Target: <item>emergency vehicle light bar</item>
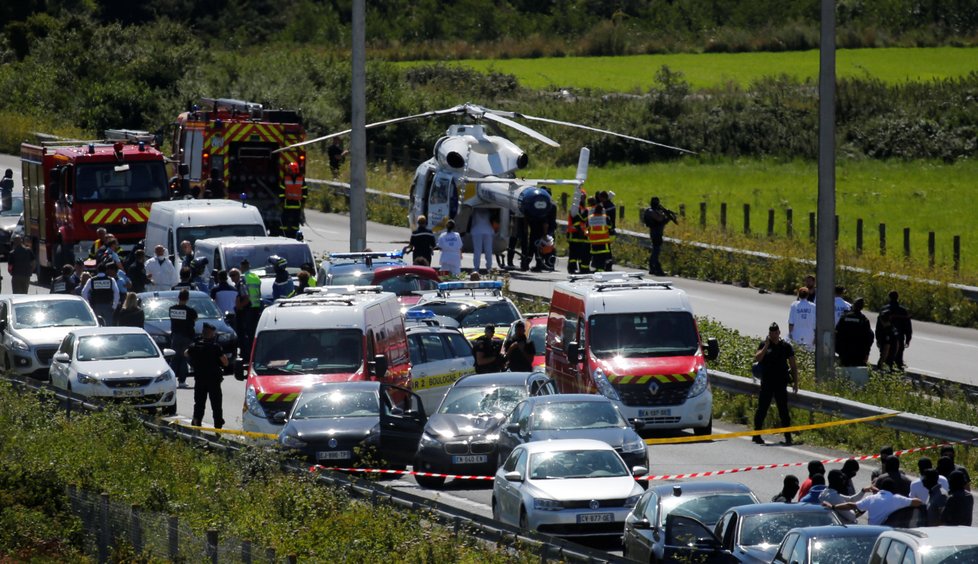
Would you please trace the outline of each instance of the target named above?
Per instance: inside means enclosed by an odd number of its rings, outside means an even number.
[[[596,284],[594,287],[596,291],[600,291],[616,289],[629,289],[652,288],[658,288],[671,289],[673,283],[669,282],[646,281],[638,280],[634,281],[620,280],[619,281]]]
[[[156,139],[154,135],[147,131],[123,129],[109,129],[104,131],[105,139],[111,141],[125,141],[135,143],[141,141],[148,144],[154,144]]]
[[[432,310],[424,309],[419,309],[417,310],[408,310],[405,314],[405,319],[409,321],[419,321],[432,320],[437,316]]]
[[[572,281],[591,280],[597,282],[607,282],[625,280],[632,278],[637,279],[642,279],[644,273],[640,272],[596,272],[598,273],[569,275],[569,280]]]
[[[438,284],[438,292],[446,292],[456,290],[470,290],[483,289],[488,290],[501,291],[503,286],[502,281],[454,281],[450,282],[442,282]]]
[[[392,258],[400,259],[404,254],[402,250],[395,250],[397,251],[381,252],[357,252],[335,253],[327,253],[327,259],[341,259]]]
[[[308,287],[304,289],[305,294],[324,296],[335,296],[354,295],[372,293],[381,293],[384,289],[379,285],[363,285],[359,286],[351,285],[336,285],[334,286],[328,286]]]

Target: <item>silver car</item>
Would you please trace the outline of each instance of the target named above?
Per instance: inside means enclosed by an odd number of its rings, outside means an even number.
[[[523,444],[515,448],[494,477],[491,505],[494,519],[544,533],[568,537],[621,535],[625,519],[644,491],[633,478],[647,474],[647,467],[637,466],[629,470],[617,452],[605,442],[587,439],[567,439]]]
[[[29,375],[46,381],[52,358],[67,333],[73,329],[85,327],[97,327],[99,323],[90,305],[82,297],[60,294],[43,295],[0,295],[0,351],[4,369],[18,374]]]

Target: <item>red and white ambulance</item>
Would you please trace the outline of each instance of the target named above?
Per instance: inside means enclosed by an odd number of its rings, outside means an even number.
[[[561,393],[600,393],[615,402],[626,418],[642,422],[642,428],[673,429],[692,428],[697,435],[712,434],[712,395],[706,361],[715,359],[719,351],[717,340],[711,339],[703,347],[687,294],[668,283],[644,279],[637,273],[604,272],[591,275],[573,276],[569,281],[556,284],[553,291],[547,324],[546,345],[546,367]]]

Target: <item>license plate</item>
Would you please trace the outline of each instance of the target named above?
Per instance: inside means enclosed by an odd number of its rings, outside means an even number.
[[[321,451],[317,453],[317,458],[321,460],[333,460],[352,459],[352,451]]]
[[[130,390],[113,390],[113,397],[139,397],[144,395],[143,389],[132,389]]]
[[[638,411],[639,417],[650,417],[667,416],[671,416],[671,409],[667,408],[663,408],[661,409],[639,409]]]
[[[471,464],[484,463],[488,462],[488,455],[457,455],[452,457],[453,464]]]
[[[587,514],[581,514],[577,516],[577,523],[581,524],[602,523],[612,523],[613,521],[614,514],[610,513],[591,513]]]

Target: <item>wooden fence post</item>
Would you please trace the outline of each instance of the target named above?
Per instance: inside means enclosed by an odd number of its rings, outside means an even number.
[[[428,160],[427,152],[425,148],[424,149],[423,147],[418,149],[418,157],[420,162],[424,162],[424,161]]]
[[[685,219],[686,215],[686,207],[684,203],[680,203],[682,204],[679,204],[679,215],[680,217]]]
[[[793,237],[793,208],[786,208],[786,232],[788,239]]]
[[[816,241],[816,216],[815,212],[809,212],[809,237],[811,241]]]
[[[746,203],[743,205],[744,215],[744,234],[750,235],[750,204]]]
[[[218,564],[218,531],[213,529],[206,530],[206,558],[213,564]]]
[[[767,231],[769,237],[774,237],[775,209],[768,209],[768,226]]]
[[[880,255],[885,257],[886,253],[886,225],[880,222],[879,227],[880,254]]]
[[[904,254],[905,258],[910,258],[911,253],[910,244],[910,228],[903,228],[903,240]]]
[[[863,227],[864,227],[862,218],[858,218],[856,225],[856,250],[858,254],[861,254],[863,250]]]
[[[960,242],[961,237],[958,235],[953,236],[953,267],[956,273],[960,270]]]
[[[410,148],[408,145],[404,145],[402,151],[402,167],[407,168],[410,164]]]
[[[700,210],[700,224],[701,228],[705,228],[707,223],[706,216],[706,209],[707,205],[706,202],[700,202],[699,206]]]
[[[372,162],[372,161],[376,160],[376,150],[374,141],[369,141],[367,145],[367,155],[366,157],[368,162]]]
[[[179,552],[178,517],[175,515],[170,515],[167,522],[168,538],[168,556],[171,561],[176,561],[179,556]]]
[[[567,192],[562,192],[560,198],[560,209],[562,213],[567,213],[569,196]]]
[[[722,230],[726,230],[727,208],[727,203],[721,203],[720,216],[720,222]]]
[[[385,147],[386,171],[389,175],[392,171],[393,159],[393,147],[391,143],[387,143]]]
[[[834,223],[833,227],[834,233],[834,241],[837,243],[839,239],[839,217],[838,215],[834,215],[834,219],[833,217]]]
[[[928,234],[928,258],[929,265],[932,269],[935,265],[936,243],[936,239],[935,232],[931,231]]]

